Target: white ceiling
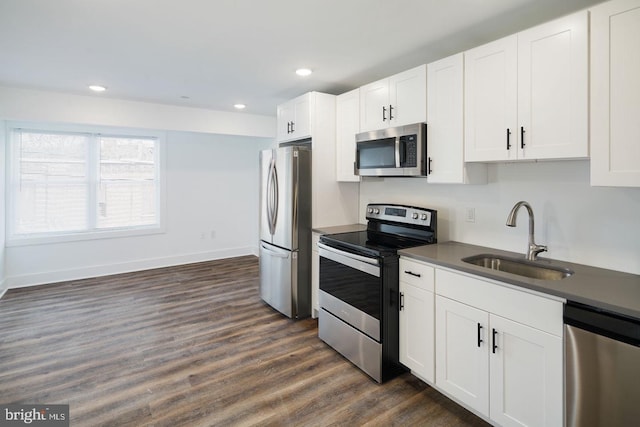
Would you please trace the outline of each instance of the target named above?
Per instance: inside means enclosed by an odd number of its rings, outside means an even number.
[[[88,94],[86,87],[93,83],[106,85],[110,89],[100,96],[233,111],[233,103],[246,103],[246,113],[274,115],[277,104],[311,90],[338,94],[372,81],[466,49],[599,2],[600,0],[0,0],[0,85]],[[315,71],[309,78],[295,76],[294,69],[307,66]]]

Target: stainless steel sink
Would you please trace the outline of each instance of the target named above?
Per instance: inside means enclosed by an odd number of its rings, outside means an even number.
[[[461,261],[471,264],[494,270],[505,272],[521,276],[542,280],[561,280],[574,274],[573,270],[564,267],[544,264],[545,261],[529,261],[525,259],[514,258],[488,254],[481,254],[464,258]]]

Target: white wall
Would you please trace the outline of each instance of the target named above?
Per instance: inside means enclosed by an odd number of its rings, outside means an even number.
[[[87,96],[5,87],[0,86],[0,118],[7,120],[56,122],[167,130],[275,138],[276,126],[276,118],[271,116],[255,115],[243,112],[225,112],[202,109],[106,98],[98,95]]]
[[[424,178],[406,178],[366,179],[360,185],[360,221],[364,221],[366,203],[375,202],[390,202],[416,205],[438,210],[438,238],[440,242],[452,240],[522,253],[526,252],[528,236],[528,216],[524,208],[518,215],[516,229],[505,226],[507,216],[514,204],[520,200],[526,200],[532,205],[535,217],[535,237],[537,243],[547,245],[550,251],[540,256],[640,274],[640,189],[626,188],[591,187],[589,183],[589,161],[557,161],[553,162],[489,164],[489,184],[469,186],[461,185],[427,184]],[[476,222],[472,223],[464,221],[467,206],[475,208]]]
[[[113,99],[97,96],[86,96],[0,86],[0,120],[7,120],[109,126],[167,131],[167,202],[166,234],[37,245],[5,247],[4,170],[0,182],[0,198],[3,202],[0,217],[0,281],[6,277],[5,286],[18,287],[212,259],[246,254],[257,253],[258,154],[261,149],[273,146],[276,128],[276,117],[218,111]],[[0,139],[0,151],[4,158],[4,141]]]
[[[261,149],[272,147],[272,139],[180,132],[167,132],[167,203],[166,234],[27,246],[11,246],[6,249],[6,270],[9,288],[74,279],[249,254],[257,254],[258,228],[258,154]]]
[[[3,165],[0,169],[0,298],[6,290],[5,256],[5,179],[5,151],[6,153],[5,144],[5,140],[6,134],[4,121],[0,121],[0,165]]]

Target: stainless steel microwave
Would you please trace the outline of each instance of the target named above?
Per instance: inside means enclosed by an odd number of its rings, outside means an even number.
[[[426,124],[421,123],[356,134],[356,151],[355,174],[362,176],[427,176],[427,171],[425,166],[426,150]]]

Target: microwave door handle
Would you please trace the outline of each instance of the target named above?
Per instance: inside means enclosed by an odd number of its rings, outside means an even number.
[[[400,147],[400,139],[396,137],[395,140],[395,167],[398,168],[401,166]]]
[[[399,161],[400,159],[399,167],[404,167],[406,163],[407,151],[407,146],[406,141],[401,138],[397,138],[399,139]]]

